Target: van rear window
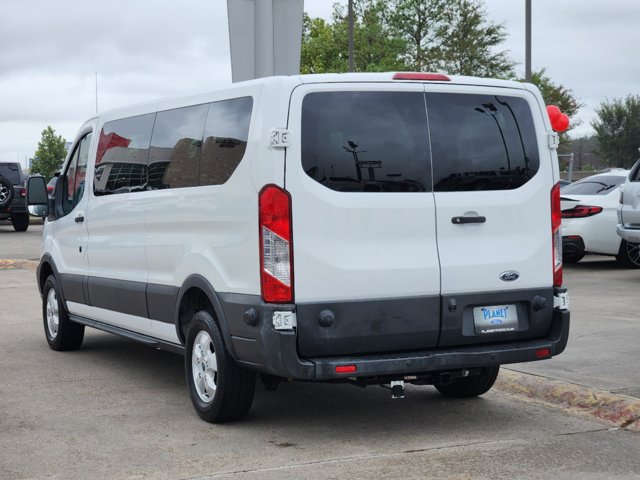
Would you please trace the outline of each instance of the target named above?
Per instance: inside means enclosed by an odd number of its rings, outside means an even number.
[[[321,92],[305,95],[302,107],[302,162],[304,170],[309,176],[330,189],[345,192],[422,192],[431,190],[429,154],[424,97],[420,92]]]
[[[350,92],[318,92],[305,95],[302,106],[302,165],[307,175],[332,190],[351,192],[437,192],[483,190],[502,190],[518,188],[534,176],[539,167],[539,157],[533,120],[527,100],[515,97],[449,93],[393,92]]]
[[[427,93],[426,97],[431,137],[434,183],[434,192],[485,190],[506,190],[518,188],[535,175],[539,167],[539,157],[533,119],[527,101],[516,97],[444,93]]]

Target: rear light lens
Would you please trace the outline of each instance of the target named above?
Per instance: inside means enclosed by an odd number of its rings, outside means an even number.
[[[293,261],[291,215],[291,198],[288,192],[275,185],[267,185],[261,191],[259,197],[260,248],[261,262],[261,290],[263,300],[268,303],[293,303]]]
[[[19,193],[22,198],[26,197],[26,188],[23,187],[22,189],[21,187]]]
[[[560,231],[562,215],[561,209],[560,192],[560,184],[558,183],[551,189],[551,221],[553,249],[553,281],[554,287],[561,287],[563,278],[562,245],[561,231]]]
[[[339,365],[335,367],[335,373],[339,374],[356,373],[357,371],[357,366],[355,365]]]
[[[579,205],[572,209],[562,211],[562,218],[582,218],[592,216],[601,213],[604,208],[597,206]]]
[[[551,356],[551,352],[549,348],[540,348],[535,351],[536,358],[540,359],[549,357]]]
[[[400,72],[393,75],[393,80],[405,80],[428,81],[450,81],[450,79],[447,75],[436,73],[409,72],[408,72]]]

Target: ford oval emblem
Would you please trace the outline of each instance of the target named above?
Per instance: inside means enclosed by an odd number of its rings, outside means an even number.
[[[499,276],[500,279],[504,281],[509,282],[517,280],[520,276],[518,272],[514,271],[508,271],[501,273]]]

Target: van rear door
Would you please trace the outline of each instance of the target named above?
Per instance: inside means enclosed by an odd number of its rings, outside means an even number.
[[[431,190],[431,169],[423,85],[417,84],[332,83],[303,85],[296,88],[291,97],[289,124],[292,142],[286,153],[286,189],[291,193],[294,263],[294,291],[297,315],[299,352],[302,356],[313,356],[384,352],[436,347],[440,328],[440,271],[437,254],[434,199]]]
[[[433,163],[433,185],[437,217],[437,239],[441,269],[442,328],[439,346],[445,346],[502,341],[541,336],[547,333],[553,307],[552,246],[550,205],[553,180],[551,151],[545,143],[545,129],[535,96],[524,90],[447,85],[428,85],[426,95]]]

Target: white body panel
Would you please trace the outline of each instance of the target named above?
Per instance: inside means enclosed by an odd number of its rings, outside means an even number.
[[[605,195],[566,195],[577,202],[563,201],[562,210],[573,208],[577,205],[585,205],[598,206],[603,208],[602,212],[592,216],[583,218],[562,218],[562,236],[579,236],[583,239],[586,252],[610,255],[618,255],[621,239],[616,233],[617,217],[617,211],[619,204],[620,192],[618,187]]]
[[[500,278],[500,274],[506,271],[517,271],[520,277],[508,286],[512,289],[537,288],[552,285],[552,244],[550,219],[551,211],[551,187],[555,184],[553,170],[555,151],[549,150],[544,117],[536,113],[544,106],[540,99],[526,91],[495,89],[478,87],[437,85],[427,87],[427,92],[441,92],[467,94],[501,95],[524,98],[530,106],[537,135],[540,166],[535,176],[522,186],[511,190],[487,191],[434,192],[437,215],[438,244],[441,272],[442,294],[452,294],[497,291],[506,289],[505,284]],[[487,222],[457,225],[451,222],[455,216],[484,216]]]
[[[288,128],[292,133],[292,144],[287,153],[287,173],[286,186],[292,196],[293,236],[296,302],[360,299],[378,299],[440,294],[440,272],[436,243],[434,199],[432,193],[347,193],[330,190],[309,177],[302,168],[300,154],[301,108],[302,100],[306,94],[317,91],[394,91],[423,92],[423,84],[338,84],[306,85],[294,90],[291,101],[291,114]]]
[[[622,187],[621,205],[619,205],[618,221],[620,230],[618,230],[621,237],[629,242],[636,243],[640,243],[640,161],[632,169],[630,176]]]

